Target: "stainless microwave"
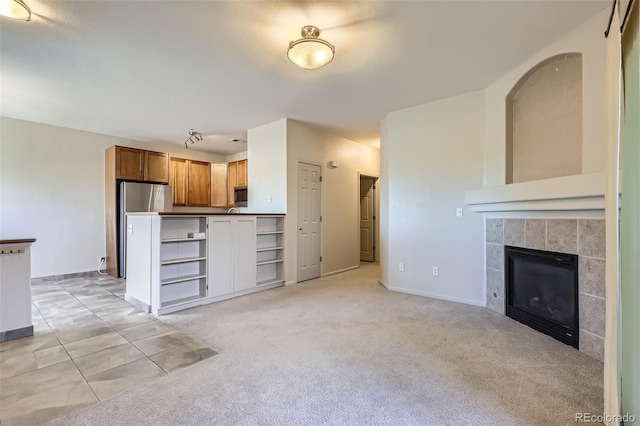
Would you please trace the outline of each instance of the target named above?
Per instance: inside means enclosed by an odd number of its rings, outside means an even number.
[[[247,205],[248,193],[247,186],[238,186],[234,188],[234,205],[240,207],[246,207]]]

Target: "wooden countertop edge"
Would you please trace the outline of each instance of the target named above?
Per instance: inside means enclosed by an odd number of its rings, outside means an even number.
[[[158,212],[158,215],[163,216],[230,216],[234,215],[247,216],[285,216],[285,213],[213,213],[181,212]]]
[[[134,216],[139,215],[148,215],[171,216],[285,216],[285,213],[220,213],[210,212],[212,213],[204,212],[139,212],[130,212],[125,214]]]
[[[35,243],[37,239],[33,238],[29,238],[31,239],[14,239],[0,240],[0,244],[10,244]]]

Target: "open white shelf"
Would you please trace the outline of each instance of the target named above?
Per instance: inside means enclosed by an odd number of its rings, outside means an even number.
[[[161,261],[161,265],[167,265],[183,263],[194,262],[204,260],[206,260],[206,256],[199,256],[201,257],[183,258],[179,258]]]
[[[284,283],[284,216],[277,216],[261,216],[257,217],[256,230],[256,285],[259,286],[280,283]]]
[[[207,239],[205,238],[190,238],[186,237],[188,238],[174,238],[164,239],[163,238],[162,243],[173,243],[177,242],[194,241],[204,241]]]
[[[183,276],[162,280],[161,283],[162,286],[167,285],[179,283],[204,278],[206,278],[206,274],[194,274],[196,275]]]
[[[283,262],[283,259],[276,259],[272,260],[264,261],[257,262],[257,266],[265,265],[275,263]]]
[[[160,277],[160,297],[161,307],[165,307],[197,300],[207,296],[207,255],[206,238],[188,238],[189,233],[207,233],[206,217],[197,216],[166,216],[161,218]]]
[[[283,250],[284,247],[280,246],[276,247],[269,247],[259,248],[255,251],[259,252],[275,250]]]

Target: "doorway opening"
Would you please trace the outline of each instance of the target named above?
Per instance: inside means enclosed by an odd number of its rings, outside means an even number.
[[[375,262],[377,259],[376,252],[378,231],[377,230],[377,213],[378,209],[376,189],[377,185],[378,177],[369,175],[359,174],[359,226],[360,248],[360,260],[366,262]]]

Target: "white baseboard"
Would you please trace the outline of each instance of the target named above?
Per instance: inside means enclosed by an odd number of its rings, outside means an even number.
[[[326,277],[349,271],[352,270],[357,269],[361,266],[357,265],[355,266],[354,266],[346,268],[339,270],[326,273],[321,276]]]
[[[447,296],[426,292],[411,290],[406,289],[397,287],[389,286],[385,284],[381,281],[379,281],[387,290],[394,291],[409,294],[427,297],[442,300],[482,307],[486,307],[483,302],[469,299],[459,298]]]
[[[380,280],[378,280],[378,283],[382,286],[387,289],[389,289],[389,287],[384,281]]]
[[[295,281],[289,281],[285,283],[285,286],[289,286],[297,284],[297,282]]]

